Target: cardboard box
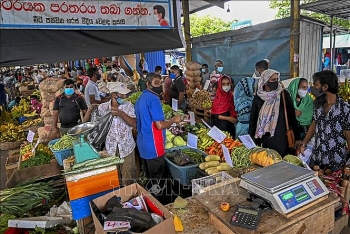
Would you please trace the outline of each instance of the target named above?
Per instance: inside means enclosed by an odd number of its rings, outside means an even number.
[[[160,209],[164,212],[164,221],[145,232],[142,233],[147,234],[155,233],[170,234],[175,234],[175,231],[173,222],[173,218],[169,211],[156,199],[146,190],[143,187],[136,183],[133,184],[114,191],[103,196],[97,198],[93,200],[93,201],[100,210],[104,210],[107,202],[111,197],[116,196],[121,197],[121,202],[125,202],[130,200],[142,194],[147,197]],[[90,205],[92,215],[95,228],[95,234],[103,234],[108,233],[104,231],[103,227],[94,213]]]

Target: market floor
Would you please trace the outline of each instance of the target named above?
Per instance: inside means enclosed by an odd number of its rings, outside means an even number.
[[[6,171],[5,167],[6,161],[8,155],[8,151],[6,151],[0,150],[0,190],[1,190],[5,189],[6,177]]]

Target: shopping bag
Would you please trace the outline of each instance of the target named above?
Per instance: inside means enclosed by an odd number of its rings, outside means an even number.
[[[105,142],[107,135],[110,129],[110,127],[112,123],[113,117],[110,111],[109,113],[108,113],[100,118],[98,122],[95,126],[93,130],[89,135],[88,133],[87,139],[90,145],[92,145],[95,149],[99,149],[100,151],[101,144]]]

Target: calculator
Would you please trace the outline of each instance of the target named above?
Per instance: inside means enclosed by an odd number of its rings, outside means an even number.
[[[254,208],[237,205],[229,224],[255,230],[260,220],[262,210],[260,209],[254,209]]]

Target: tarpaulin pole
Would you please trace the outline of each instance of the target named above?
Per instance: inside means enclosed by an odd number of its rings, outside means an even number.
[[[189,9],[189,0],[182,0],[182,6],[184,21],[184,33],[186,45],[186,62],[188,62],[192,60],[191,49],[191,39],[190,28]]]
[[[299,76],[299,54],[300,34],[300,0],[291,0],[291,17],[290,38],[290,78],[294,78]]]
[[[330,70],[334,71],[333,70],[333,63],[334,59],[333,56],[334,58],[333,47],[333,42],[332,44],[333,38],[333,15],[331,15],[330,24]]]

